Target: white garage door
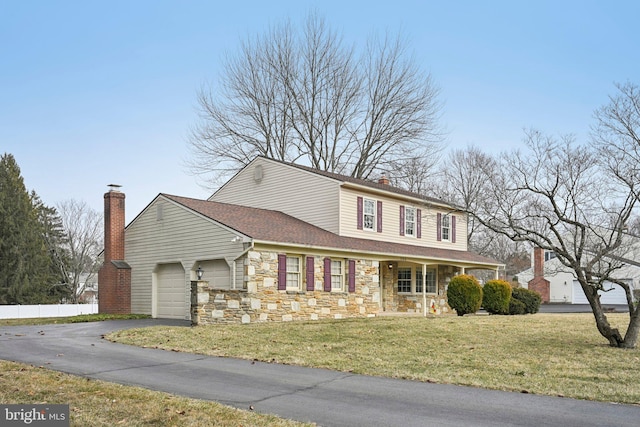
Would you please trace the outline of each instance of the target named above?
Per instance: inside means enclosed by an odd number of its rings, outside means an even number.
[[[176,263],[174,264],[165,264],[158,266],[157,273],[157,307],[156,314],[158,318],[184,319],[187,314],[186,301],[186,296],[185,273],[181,264]]]
[[[627,304],[626,297],[624,289],[617,285],[607,282],[605,285],[605,289],[610,289],[609,291],[605,292],[600,291],[600,299],[602,304]],[[573,286],[573,304],[588,304],[588,301],[578,281],[574,279]]]

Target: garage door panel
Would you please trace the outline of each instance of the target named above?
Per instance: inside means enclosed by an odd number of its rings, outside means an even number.
[[[182,319],[186,317],[186,312],[185,272],[181,264],[176,263],[174,264],[165,264],[158,267],[157,272],[157,308],[156,313],[158,318],[165,318]]]
[[[627,304],[625,290],[618,285],[607,282],[605,285],[605,289],[612,289],[605,292],[601,291],[599,292],[600,296],[600,300],[602,304]],[[574,279],[573,286],[573,304],[588,304],[588,301],[578,281]]]

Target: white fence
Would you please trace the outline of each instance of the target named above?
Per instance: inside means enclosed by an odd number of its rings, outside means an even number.
[[[31,318],[58,317],[63,317],[74,316],[84,314],[94,314],[98,313],[98,303],[92,304],[66,304],[34,305],[0,305],[0,319]]]

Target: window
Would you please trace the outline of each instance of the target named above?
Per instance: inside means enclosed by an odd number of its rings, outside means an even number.
[[[344,275],[343,264],[341,260],[331,260],[331,291],[342,291],[344,288]]]
[[[442,215],[441,224],[441,232],[442,240],[446,241],[450,240],[450,215]]]
[[[436,282],[435,277],[436,279],[435,269],[426,269],[426,281],[427,285],[426,289],[426,293],[436,293]],[[422,279],[423,277],[422,272],[422,268],[416,268],[416,293],[423,293],[422,284]]]
[[[375,219],[376,211],[376,201],[369,199],[364,199],[363,204],[363,229],[368,230],[374,231],[376,226],[376,217]]]
[[[416,209],[411,207],[405,207],[405,236],[416,236]]]
[[[552,259],[556,258],[556,256],[555,252],[551,251],[545,251],[544,257],[546,262]]]
[[[299,257],[294,257],[286,256],[286,288],[290,290],[299,290],[301,282],[301,261]]]
[[[410,293],[412,286],[412,269],[409,267],[402,267],[398,269],[398,293]]]

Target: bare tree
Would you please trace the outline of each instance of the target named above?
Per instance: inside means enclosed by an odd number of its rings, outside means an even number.
[[[102,248],[102,214],[92,209],[84,202],[73,200],[67,200],[58,204],[57,209],[61,218],[65,237],[63,245],[65,259],[60,259],[58,263],[64,281],[63,285],[68,289],[72,303],[78,303],[80,297],[86,289],[86,285],[95,277],[99,267],[99,254]]]
[[[328,27],[323,19],[311,13],[299,32],[289,23],[272,28],[264,35],[245,41],[238,55],[227,57],[218,86],[202,87],[198,94],[200,120],[192,130],[189,143],[193,160],[191,164],[196,173],[209,176],[214,186],[258,155],[284,161],[301,162],[321,170],[336,172],[366,179],[382,171],[392,171],[391,162],[432,153],[441,140],[442,133],[438,123],[440,105],[437,100],[438,92],[429,74],[419,69],[407,55],[405,45],[400,37],[371,41],[363,53],[358,55],[355,48],[345,46],[339,34]]]
[[[533,130],[526,132],[527,151],[502,155],[496,168],[485,174],[489,192],[495,197],[475,207],[474,215],[484,226],[517,242],[524,242],[554,252],[562,265],[575,276],[585,294],[593,312],[598,330],[609,342],[611,346],[628,348],[636,345],[640,322],[630,286],[616,274],[624,265],[624,260],[633,258],[632,253],[636,246],[625,232],[625,226],[635,207],[636,199],[630,189],[622,188],[606,176],[607,171],[600,166],[598,160],[602,153],[585,146],[578,146],[570,135],[558,140]],[[626,291],[630,318],[625,336],[610,325],[600,302],[598,291],[605,291],[605,282],[614,282]]]
[[[432,146],[431,151],[427,153],[423,153],[418,157],[411,157],[401,158],[390,161],[387,169],[385,175],[389,178],[392,185],[401,188],[420,194],[434,196],[432,188],[435,179],[437,181],[438,171],[437,165],[441,157],[440,152],[440,147]]]
[[[615,84],[619,92],[615,95],[609,97],[611,102],[595,111],[596,124],[592,128],[592,137],[593,145],[604,154],[599,159],[619,184],[634,192],[636,198],[640,197],[638,191],[640,179],[640,88],[636,85],[629,82],[625,84]]]

